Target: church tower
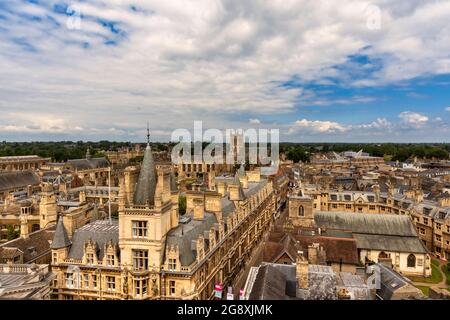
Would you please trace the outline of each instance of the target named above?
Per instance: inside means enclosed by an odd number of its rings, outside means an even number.
[[[297,227],[308,227],[306,228],[314,227],[313,203],[313,199],[311,197],[304,195],[302,190],[299,190],[298,193],[292,194],[288,196],[289,218],[293,225]]]

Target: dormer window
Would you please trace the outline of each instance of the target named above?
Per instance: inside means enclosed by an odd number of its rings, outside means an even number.
[[[168,266],[169,270],[176,270],[176,259],[173,259],[169,258],[168,261]]]
[[[88,253],[87,255],[86,253],[86,260],[87,264],[94,264],[94,255],[92,253]]]
[[[132,226],[133,238],[147,238],[148,234],[147,233],[147,221],[132,221]]]
[[[115,265],[115,256],[112,254],[108,254],[107,257],[107,266],[111,267]]]

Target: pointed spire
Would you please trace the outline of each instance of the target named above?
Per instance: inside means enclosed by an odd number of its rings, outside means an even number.
[[[148,128],[147,139],[148,140],[142,164],[134,196],[134,203],[138,205],[153,205],[156,188],[156,171],[153,157],[150,145],[150,134]]]
[[[150,133],[149,126],[149,122],[147,122],[147,146],[151,145],[150,144]]]
[[[50,249],[58,249],[65,248],[71,245],[70,241],[63,223],[63,217],[61,216],[57,224],[57,225],[52,243],[50,247],[52,248]]]

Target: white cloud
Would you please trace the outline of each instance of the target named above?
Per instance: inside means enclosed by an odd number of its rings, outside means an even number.
[[[403,124],[415,127],[421,127],[427,123],[429,119],[428,117],[419,113],[407,111],[406,111],[404,112],[403,112],[398,115],[401,120],[402,120]]]
[[[249,118],[249,123],[252,124],[261,124],[261,121],[259,119],[255,119],[251,118],[250,120]]]
[[[84,17],[96,17],[117,22],[117,28],[124,31],[125,37],[114,34],[93,19],[83,18],[80,31],[65,29],[67,16],[56,14],[42,6],[16,1],[7,2],[15,11],[41,17],[41,22],[25,20],[7,11],[2,12],[7,19],[0,34],[0,109],[4,112],[16,112],[49,115],[38,120],[25,119],[33,132],[60,133],[79,127],[85,133],[103,138],[126,139],[135,135],[149,119],[153,132],[166,133],[172,128],[191,127],[193,120],[201,119],[211,127],[234,126],[241,124],[227,119],[232,115],[246,114],[255,119],[262,114],[285,114],[297,120],[296,109],[298,105],[326,106],[374,102],[374,97],[359,96],[337,99],[330,99],[300,88],[283,87],[279,84],[297,77],[303,82],[313,81],[323,83],[334,77],[349,85],[386,84],[419,76],[450,72],[450,25],[450,3],[446,1],[411,1],[400,3],[384,0],[369,1],[380,7],[382,15],[381,29],[377,31],[367,29],[367,1],[342,0],[336,1],[275,0],[264,2],[254,0],[242,1],[153,0],[132,2],[140,11],[130,11],[130,0],[98,0],[78,3]],[[381,61],[374,74],[365,74],[364,67],[357,65],[348,70],[348,56],[362,53]],[[332,121],[314,121],[306,126],[317,132],[344,132],[347,127]],[[0,119],[1,128],[20,128],[22,119]],[[117,46],[104,45],[105,40],[116,40]],[[43,5],[51,8],[55,1],[49,0]],[[27,44],[37,50],[33,52],[24,50]],[[47,16],[51,16],[62,27],[57,27]],[[356,77],[351,73],[364,71]]]
[[[450,112],[450,107],[447,107],[445,110],[449,112]]]
[[[343,132],[347,130],[344,126],[336,122],[330,121],[320,121],[318,120],[312,121],[305,119],[301,119],[303,120],[296,120],[295,125],[299,128],[305,128],[309,129],[314,132],[323,133]]]

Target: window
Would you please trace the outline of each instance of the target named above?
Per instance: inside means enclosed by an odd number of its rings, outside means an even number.
[[[350,201],[351,200],[351,196],[349,195],[344,195],[345,202],[346,201]]]
[[[86,253],[86,258],[87,264],[93,264],[94,262],[94,255],[92,253],[88,253],[87,255]]]
[[[301,217],[305,216],[304,215],[304,207],[302,206],[301,205],[298,209],[298,215]]]
[[[419,232],[421,235],[425,235],[425,233],[426,233],[424,228],[419,228]]]
[[[107,257],[107,266],[111,266],[110,267],[115,265],[115,259],[114,255],[110,254],[108,254]]]
[[[147,222],[145,221],[132,221],[133,237],[134,238],[146,238],[147,236]]]
[[[147,295],[147,280],[145,279],[143,280],[134,280],[135,291],[135,295],[138,296],[142,296],[142,297]]]
[[[134,269],[137,270],[146,270],[148,267],[148,251],[146,250],[133,250],[133,255]]]
[[[92,280],[93,288],[97,288],[97,275],[92,275]]]
[[[172,280],[170,281],[169,282],[169,291],[170,295],[175,295],[176,291],[176,282]]]
[[[437,242],[441,242],[442,239],[440,235],[436,235],[435,237]]]
[[[423,223],[427,225],[428,225],[428,218],[423,218]]]
[[[52,261],[53,259],[53,264],[56,264],[57,262],[57,254],[55,251],[53,254],[53,258]]]
[[[441,230],[441,224],[440,223],[436,223],[436,228],[437,230]]]
[[[375,205],[369,205],[369,210],[375,210],[376,209]]]
[[[169,270],[175,270],[176,268],[176,259],[168,259],[168,266]]]
[[[74,287],[73,274],[74,273],[66,273],[65,276],[66,287],[68,288],[72,288]]]
[[[85,288],[89,288],[89,274],[84,274],[83,278],[84,286]]]
[[[371,202],[375,202],[375,197],[373,196],[368,196],[368,201]]]
[[[106,280],[107,290],[110,291],[115,291],[115,277],[111,276],[106,276]]]
[[[416,258],[414,254],[410,254],[407,258],[407,267],[411,267],[412,268],[416,267]]]
[[[332,208],[337,209],[337,204],[332,204]]]

